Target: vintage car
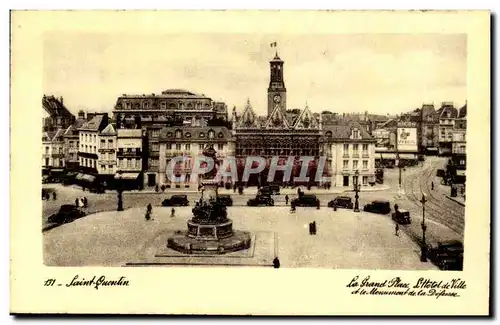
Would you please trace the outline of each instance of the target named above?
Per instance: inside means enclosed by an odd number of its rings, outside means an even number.
[[[320,200],[314,195],[308,194],[303,194],[296,198],[291,201],[291,204],[296,206],[297,207],[316,207],[320,204]]]
[[[435,243],[428,246],[427,251],[427,255],[434,264],[443,270],[463,270],[463,254],[464,250],[463,243],[457,240],[449,240]]]
[[[270,196],[264,195],[257,195],[256,197],[248,200],[247,202],[247,206],[274,206],[274,201]]]
[[[332,200],[328,202],[328,207],[335,207],[340,208],[353,209],[353,203],[351,198],[346,196],[337,196]]]
[[[409,211],[402,209],[398,209],[398,210],[392,213],[392,219],[399,224],[411,224],[411,219]]]
[[[189,204],[189,202],[187,198],[187,195],[172,195],[171,197],[164,200],[163,199],[162,206],[188,206]]]
[[[363,209],[364,211],[369,212],[381,214],[386,214],[390,213],[391,210],[389,201],[375,200],[370,203],[365,205]]]
[[[266,186],[263,186],[263,187],[259,189],[258,194],[269,195],[279,195],[280,193],[280,187],[277,185],[270,185]]]
[[[61,224],[70,222],[82,217],[85,216],[85,213],[79,209],[74,205],[62,205],[57,213],[52,215],[48,217],[48,222]]]
[[[226,194],[219,194],[218,196],[218,200],[222,205],[227,206],[231,206],[233,205],[233,201],[230,195]]]

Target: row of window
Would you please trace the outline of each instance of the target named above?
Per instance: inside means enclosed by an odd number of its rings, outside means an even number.
[[[87,158],[84,158],[80,157],[80,166],[82,166],[92,168],[96,168],[96,160]]]
[[[191,102],[183,103],[185,102],[173,103],[169,103],[168,107],[171,108],[177,108],[181,109],[188,108],[202,109],[203,107],[203,103],[199,101],[197,102]],[[148,101],[144,101],[143,103],[142,101],[142,108],[146,109],[151,108],[153,108],[153,104]],[[124,104],[125,108],[130,109],[133,107],[132,103],[130,102],[124,102]],[[163,100],[160,104],[161,109],[166,109],[167,107],[167,103]],[[210,108],[212,104],[206,103],[205,103],[204,107],[206,108]],[[135,107],[136,108],[141,108],[141,104],[136,102]]]
[[[368,160],[363,160],[362,163],[362,168],[363,170],[367,170],[368,168]],[[343,169],[349,169],[349,160],[343,160]],[[358,160],[353,160],[352,168],[353,170],[357,170],[358,168]]]
[[[116,158],[114,154],[115,153],[104,153],[102,154],[101,155],[101,160],[105,160],[109,161],[117,159]]]
[[[80,141],[90,142],[97,143],[97,137],[94,133],[94,135],[85,133],[80,133]]]
[[[299,155],[308,156],[319,156],[319,149],[275,149],[269,148],[265,149],[247,148],[244,149],[240,148],[236,148],[236,155],[240,156],[243,155],[261,155],[268,156],[281,155],[286,156],[284,155],[295,156]]]
[[[59,153],[60,154],[64,153],[63,152],[63,148],[61,147],[57,148],[53,148],[53,154]],[[50,149],[47,145],[45,148],[45,154],[49,154],[49,151]]]
[[[127,169],[140,169],[141,167],[141,159],[136,159],[127,158],[123,159],[118,159],[117,162],[117,166],[118,168]]]
[[[186,138],[191,138],[191,133],[189,132],[187,132],[183,134],[182,131],[180,130],[176,130],[175,133],[175,138],[179,139],[183,137],[184,134],[185,139]],[[208,133],[208,138],[211,139],[215,138],[215,131],[211,130],[209,130]],[[200,132],[199,135],[200,138],[204,138],[205,137],[205,133],[204,132]],[[225,135],[221,132],[218,133],[218,138],[223,138],[224,136]],[[167,137],[172,137],[172,132],[168,132],[167,135]]]
[[[62,159],[53,159],[52,162],[53,163],[52,166],[55,167],[64,167],[65,165],[65,161]],[[43,166],[51,166],[50,163],[50,158],[45,158],[45,165]]]
[[[108,139],[107,143],[107,147],[106,145],[106,141],[105,139],[101,139],[100,142],[100,148],[103,149],[112,149],[114,148],[114,144],[112,139]]]
[[[167,150],[171,150],[174,148],[179,151],[182,150],[182,144],[177,143],[177,144],[168,143],[166,144],[166,148]],[[217,149],[215,150],[219,151],[223,151],[224,149],[224,144],[220,143],[218,143],[216,147]],[[191,145],[190,143],[186,143],[185,145],[184,143],[184,150],[186,151],[190,151],[191,149]],[[203,150],[204,148],[208,147],[208,144],[198,143],[199,150]],[[154,151],[158,151],[159,149],[159,145],[157,144],[152,144],[151,150]]]
[[[81,147],[81,151],[83,152],[90,153],[97,153],[97,148],[96,146],[84,145],[83,144],[79,147]]]
[[[352,144],[353,152],[358,152],[359,148],[359,144]],[[350,146],[351,145],[347,143],[345,144],[344,145],[344,153],[347,153],[349,150]],[[368,144],[362,144],[362,151],[364,152],[368,152]]]

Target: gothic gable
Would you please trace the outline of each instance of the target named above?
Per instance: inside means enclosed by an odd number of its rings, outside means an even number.
[[[295,130],[296,129],[311,129],[318,128],[318,124],[316,119],[311,112],[307,106],[306,106],[304,110],[301,112],[294,125]]]
[[[243,128],[250,128],[257,127],[257,117],[255,113],[252,108],[249,100],[247,100],[244,111],[240,119],[238,127]]]
[[[266,128],[289,128],[289,124],[287,120],[282,111],[281,107],[278,105],[276,105],[273,111],[270,115],[265,125]]]

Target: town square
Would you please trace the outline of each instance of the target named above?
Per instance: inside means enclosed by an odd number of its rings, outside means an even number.
[[[288,45],[272,39],[258,39],[247,65],[258,59],[259,77],[255,82],[263,98],[254,104],[250,96],[241,97],[238,105],[232,105],[215,95],[200,93],[194,89],[168,88],[157,93],[117,93],[111,108],[97,111],[82,109],[83,103],[68,102],[63,93],[52,94],[49,86],[41,101],[44,112],[42,135],[42,223],[44,264],[50,266],[200,266],[418,270],[462,270],[466,191],[466,136],[467,106],[466,93],[450,92],[451,100],[445,100],[446,91],[435,99],[422,98],[397,111],[320,107],[313,92],[298,106],[286,71],[299,64],[294,56],[284,57]],[[451,37],[429,41],[430,47],[445,41],[458,47],[465,45],[463,38]],[[196,79],[193,70],[185,69],[183,86]],[[211,62],[200,56],[196,69],[208,68]],[[405,37],[391,36],[379,42],[406,42]],[[316,69],[308,64],[307,77],[313,79]]]

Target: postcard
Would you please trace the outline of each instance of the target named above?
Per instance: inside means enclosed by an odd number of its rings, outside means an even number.
[[[489,315],[490,262],[490,13],[481,11],[11,11],[11,25],[11,313],[305,315]]]

